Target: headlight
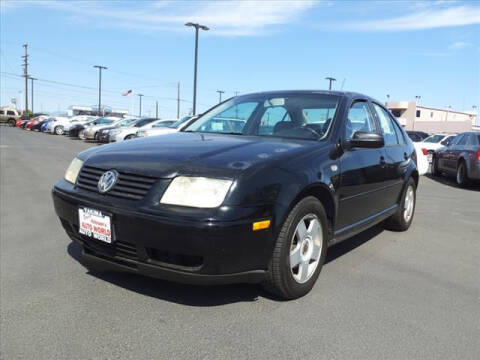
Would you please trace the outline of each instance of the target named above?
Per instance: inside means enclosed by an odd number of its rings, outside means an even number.
[[[215,179],[200,177],[190,177],[180,176],[173,179],[169,186],[162,197],[160,203],[167,204],[203,208],[215,208],[220,206],[223,202],[232,184],[232,180]]]
[[[147,132],[145,131],[137,131],[136,136],[139,137],[145,137],[147,136]]]
[[[110,135],[118,135],[116,134],[120,133],[121,130],[119,129],[113,129],[108,131]]]
[[[83,165],[83,161],[77,158],[74,158],[67,169],[65,175],[65,180],[73,184],[75,184],[79,173]]]

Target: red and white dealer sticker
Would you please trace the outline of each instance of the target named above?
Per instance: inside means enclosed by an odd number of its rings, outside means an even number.
[[[111,243],[112,241],[111,220],[110,216],[104,215],[101,211],[84,207],[79,208],[79,233],[93,238],[104,242]]]

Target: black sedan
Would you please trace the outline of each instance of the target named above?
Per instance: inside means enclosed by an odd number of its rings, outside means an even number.
[[[452,140],[450,144],[435,151],[432,161],[432,171],[433,175],[438,176],[444,173],[456,176],[456,181],[458,185],[463,186],[467,185],[471,181],[480,181],[480,132],[467,132],[458,135]]]
[[[422,141],[430,135],[426,133],[421,131],[406,131],[407,134],[413,142],[420,142]]]
[[[77,155],[68,168],[64,177],[52,189],[55,209],[67,234],[83,249],[81,261],[87,268],[138,273],[169,280],[189,283],[212,284],[243,282],[263,283],[268,290],[285,299],[300,297],[310,291],[320,273],[328,247],[385,220],[385,227],[399,231],[407,230],[413,219],[418,181],[415,150],[413,143],[382,103],[361,94],[329,91],[284,91],[249,94],[230,99],[209,110],[181,132],[155,137],[149,137],[89,149]]]

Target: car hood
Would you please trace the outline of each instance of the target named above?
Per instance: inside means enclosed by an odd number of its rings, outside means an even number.
[[[145,132],[149,135],[156,135],[173,133],[178,131],[178,129],[171,128],[167,128],[167,127],[165,128],[155,128],[145,129]]]
[[[79,154],[79,158],[85,161],[85,165],[106,169],[112,169],[161,178],[171,178],[180,174],[225,177],[232,178],[243,172],[264,166],[274,166],[278,163],[311,151],[321,146],[320,142],[315,141],[231,135],[190,133],[179,132],[158,137],[146,137],[89,149]]]

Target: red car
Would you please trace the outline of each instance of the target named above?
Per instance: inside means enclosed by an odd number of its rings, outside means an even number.
[[[22,123],[27,122],[29,121],[24,119],[19,119],[16,123],[16,127],[21,127]]]
[[[29,120],[26,124],[24,128],[27,130],[32,130],[33,126],[37,123],[38,123],[38,119],[34,118],[30,120]]]

